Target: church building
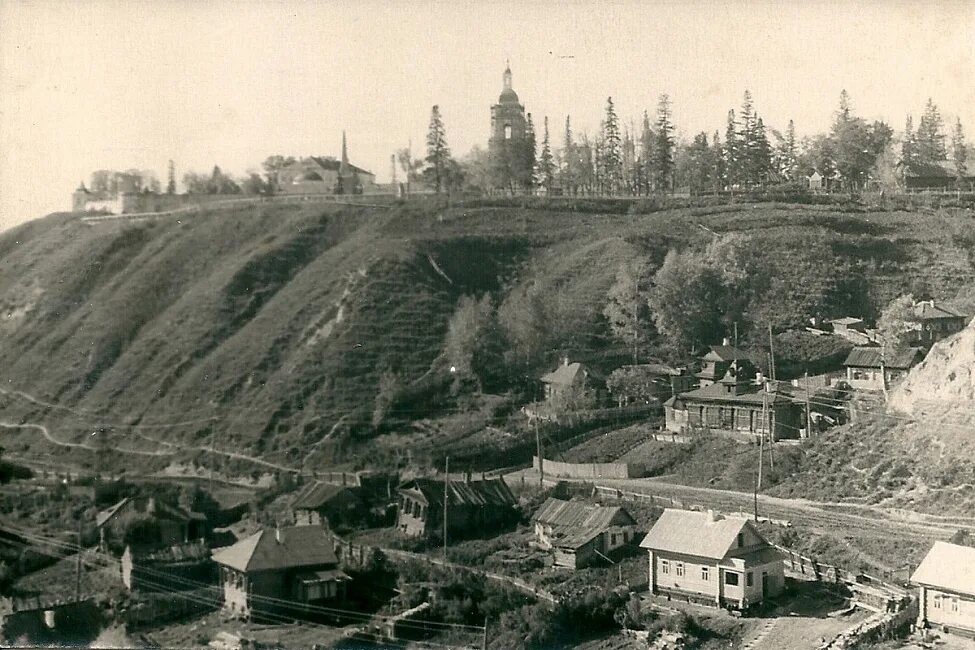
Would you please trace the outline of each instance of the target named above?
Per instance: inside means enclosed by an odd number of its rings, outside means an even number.
[[[342,153],[341,160],[329,157],[312,156],[298,160],[280,169],[277,175],[277,191],[282,194],[365,194],[377,192],[374,174],[351,164],[348,156],[345,133],[342,133]]]
[[[529,136],[528,125],[530,114],[526,117],[525,107],[520,103],[519,98],[512,86],[512,74],[510,66],[506,66],[503,76],[503,88],[497,104],[491,106],[491,136],[489,142],[489,151],[496,167],[498,185],[506,189],[513,189],[521,185],[530,178],[531,170],[525,154],[525,145]]]

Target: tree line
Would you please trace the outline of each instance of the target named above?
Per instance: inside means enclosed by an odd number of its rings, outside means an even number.
[[[404,148],[396,156],[408,179],[431,180],[435,190],[460,189],[489,192],[561,194],[567,196],[648,196],[683,189],[693,194],[757,189],[801,183],[815,171],[824,179],[824,187],[841,187],[852,192],[864,189],[871,180],[881,188],[899,187],[906,172],[921,174],[936,164],[959,180],[968,176],[969,148],[960,119],[956,119],[948,138],[938,106],[929,98],[916,130],[910,115],[899,138],[889,124],[879,120],[869,121],[856,114],[849,94],[842,90],[829,132],[799,138],[791,119],[783,132],[766,125],[749,90],[745,90],[740,108],[728,110],[724,131],[700,132],[688,139],[678,138],[673,121],[673,108],[669,95],[660,94],[655,111],[644,110],[639,128],[623,126],[612,97],[607,98],[603,117],[596,135],[573,131],[571,115],[566,117],[560,148],[553,145],[548,116],[544,117],[540,145],[529,113],[524,143],[516,147],[474,148],[467,156],[455,161],[446,146],[446,130],[438,107],[434,107],[428,138],[428,154],[425,160],[414,160]]]

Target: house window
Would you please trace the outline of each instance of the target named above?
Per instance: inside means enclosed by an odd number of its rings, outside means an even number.
[[[730,572],[725,574],[725,584],[732,586],[739,586],[739,574]]]
[[[701,579],[704,581],[709,581],[709,567],[703,566],[705,567],[701,567]]]
[[[676,565],[676,575],[679,577],[683,577],[684,573],[684,564],[681,562],[677,562]]]
[[[512,127],[510,124],[506,124],[504,128],[504,139],[509,141],[512,137]]]
[[[750,587],[753,586],[753,576],[752,572],[748,572],[746,575],[746,586]]]
[[[670,570],[669,560],[661,560],[661,572],[664,574],[669,574]]]
[[[941,597],[939,596],[935,596],[932,603],[934,609],[941,609]]]
[[[614,546],[616,545],[617,541],[617,534],[613,533],[611,535],[611,545]]]
[[[951,611],[954,613],[958,613],[959,609],[959,603],[958,599],[953,598],[951,601]]]
[[[743,533],[738,533],[737,538],[737,544],[738,548],[740,548],[744,546],[744,537]]]

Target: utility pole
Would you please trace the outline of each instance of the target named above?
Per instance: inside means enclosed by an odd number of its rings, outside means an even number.
[[[536,451],[538,459],[539,477],[539,484],[540,488],[544,489],[544,463],[543,452],[539,430],[538,419],[536,415],[534,425],[535,423]]]
[[[774,412],[770,410],[768,403],[768,397],[772,384],[767,381],[764,386],[763,403],[763,410],[768,421],[768,425],[766,429],[768,437],[771,469],[774,470],[774,443],[775,441],[773,433],[774,417]],[[768,355],[770,369],[774,368],[774,362],[771,354]]]
[[[880,369],[882,388],[884,397],[886,403],[888,400],[888,390],[886,370],[886,344],[882,342],[880,353]]]
[[[82,569],[82,557],[83,553],[82,538],[83,519],[79,518],[78,531],[78,547],[76,569],[76,577],[75,602],[80,602]]]
[[[760,432],[759,445],[759,463],[755,488],[753,496],[754,516],[755,520],[758,521],[758,511],[757,494],[762,486],[762,479],[764,456],[764,447],[765,431],[767,427],[767,391],[763,395],[762,431]]]
[[[773,337],[771,324],[769,321],[768,325],[768,329],[770,350],[770,376],[773,381],[777,380],[776,379]]]
[[[446,456],[445,461],[444,501],[443,510],[443,540],[444,560],[447,561],[448,529],[448,513],[449,483],[450,479],[449,472],[449,456]]]
[[[811,424],[810,397],[808,379],[808,371],[805,374],[805,380],[804,384],[805,388],[806,416],[806,437],[811,438]]]
[[[736,357],[739,344],[738,324],[736,320],[734,323],[734,344],[736,352]]]
[[[487,616],[485,616],[482,634],[481,650],[487,650],[487,633],[488,621]]]

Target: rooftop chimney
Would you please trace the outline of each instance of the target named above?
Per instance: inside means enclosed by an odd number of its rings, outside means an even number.
[[[707,519],[709,523],[716,522],[724,518],[720,514],[711,509],[707,509]]]
[[[568,366],[569,364],[569,359],[568,355],[565,355],[563,358],[563,365]]]
[[[275,538],[277,543],[282,543],[282,532],[280,526],[281,525],[276,524],[275,529]]]
[[[730,339],[726,337],[724,339],[723,337],[722,344],[724,346],[729,346],[730,344]]]

